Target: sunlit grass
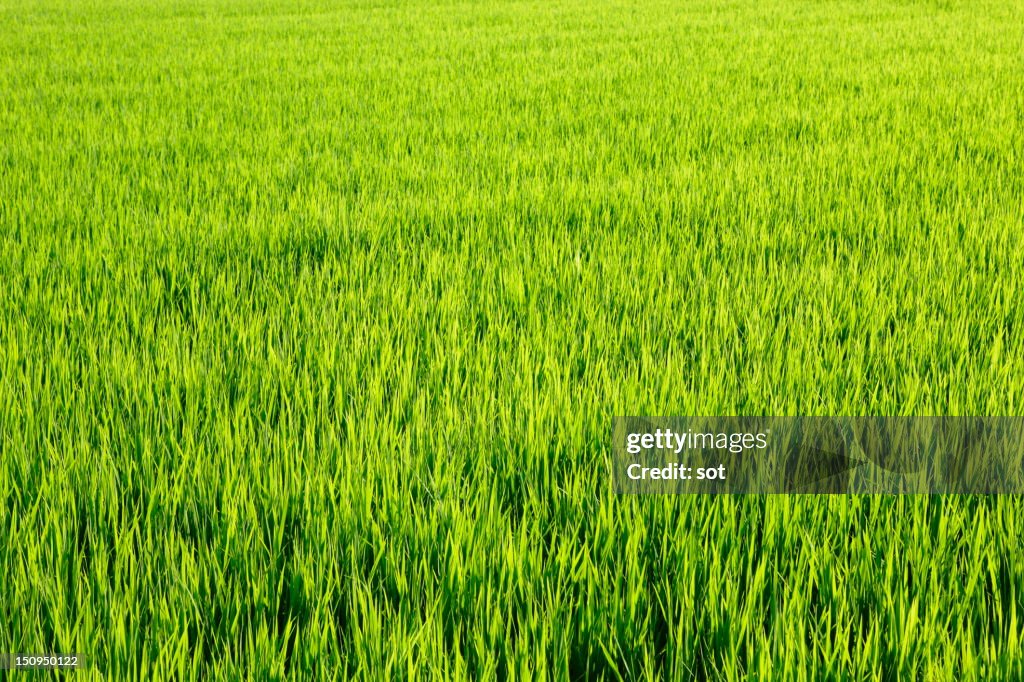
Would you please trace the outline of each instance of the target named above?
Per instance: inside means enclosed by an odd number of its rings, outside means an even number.
[[[0,651],[85,653],[106,679],[366,678],[933,679],[1021,679],[1024,573],[1019,557],[1024,508],[1017,500],[931,498],[615,498],[607,465],[613,414],[1020,414],[1023,406],[1024,226],[1024,3],[942,1],[459,2],[0,1],[0,529]]]

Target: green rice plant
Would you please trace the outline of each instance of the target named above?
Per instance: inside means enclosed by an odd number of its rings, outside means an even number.
[[[608,466],[613,415],[835,414],[1021,414],[1024,388],[1024,230],[1024,4],[1020,1],[492,0],[432,3],[419,0],[0,0],[0,530],[0,653],[82,653],[85,679],[422,679],[1023,680],[1024,570],[1020,562],[1024,507],[1015,497],[616,497]]]

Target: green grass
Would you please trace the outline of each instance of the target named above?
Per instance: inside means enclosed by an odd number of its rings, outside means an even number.
[[[0,0],[0,530],[0,651],[83,651],[92,661],[84,679],[511,679],[1008,680],[1024,678],[1024,565],[1020,563],[1024,504],[1013,498],[616,498],[607,465],[614,414],[1024,414],[1024,1],[770,0],[479,2],[280,0]]]

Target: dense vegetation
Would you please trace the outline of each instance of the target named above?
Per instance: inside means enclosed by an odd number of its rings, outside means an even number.
[[[90,675],[109,679],[512,678],[841,680],[1023,679],[1024,565],[1019,561],[1024,505],[1012,498],[617,498],[607,466],[613,414],[1021,414],[1024,397],[1024,247],[1024,5],[1022,1],[598,0],[427,2],[420,0],[0,0],[0,529],[0,651],[86,653]]]

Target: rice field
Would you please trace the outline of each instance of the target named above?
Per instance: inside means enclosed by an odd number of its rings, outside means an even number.
[[[1015,497],[617,497],[608,464],[614,415],[1017,415],[1024,411],[1024,3],[1020,0],[476,0],[0,0],[0,530],[0,653],[81,653],[85,666],[58,676],[118,680],[430,679],[683,680],[1024,680],[1024,504]],[[54,673],[17,671],[12,680]]]

